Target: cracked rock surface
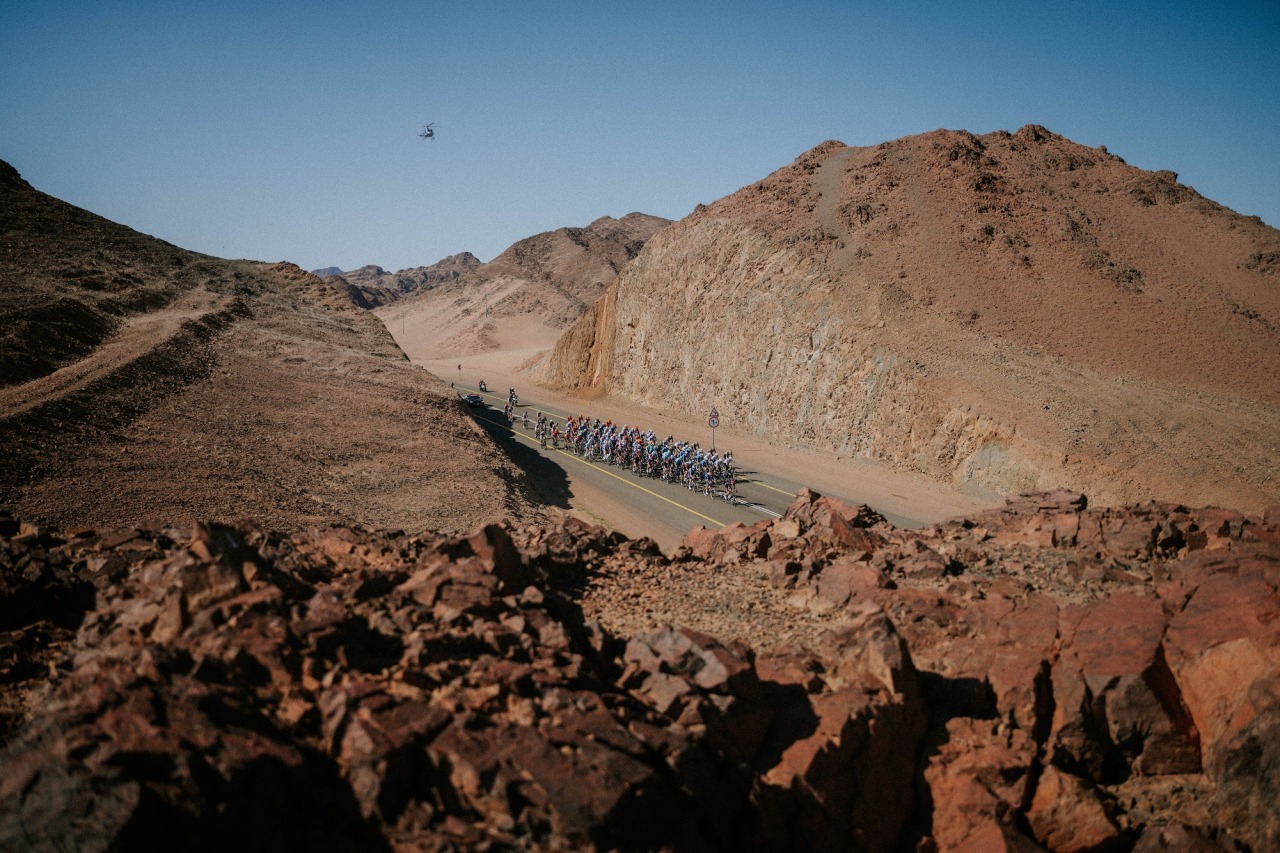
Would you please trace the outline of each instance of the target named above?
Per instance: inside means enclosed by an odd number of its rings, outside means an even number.
[[[896,530],[870,511],[804,492],[778,521],[692,533],[674,554],[571,519],[559,524],[490,524],[463,536],[333,527],[286,535],[252,524],[58,532],[0,516],[0,849],[260,848],[361,849],[597,849],[1052,850],[1273,849],[1280,841],[1275,768],[1280,757],[1280,530],[1273,519],[1162,504],[1093,510],[1075,493],[1030,495],[992,512],[918,531]]]

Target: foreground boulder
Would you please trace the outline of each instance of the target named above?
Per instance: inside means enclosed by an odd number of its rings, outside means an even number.
[[[381,849],[1128,850],[1277,848],[1280,712],[1280,530],[1256,518],[1164,505],[1093,511],[1079,494],[1036,495],[994,512],[920,531],[897,531],[871,512],[805,492],[776,522],[693,532],[670,560],[650,546],[577,521],[523,528],[489,524],[464,537],[334,527],[288,538],[249,524],[59,533],[0,516],[0,739],[0,849],[258,848]],[[586,618],[575,600],[586,579],[630,565],[722,579],[746,571],[800,618],[820,618],[829,630],[812,646],[739,643],[669,623],[622,638]]]
[[[4,542],[7,578],[56,562],[91,593],[72,618],[80,622],[53,675],[11,680],[9,692],[27,691],[40,707],[0,752],[0,848],[65,849],[166,846],[216,850],[241,845],[315,849],[459,847],[741,848],[770,837],[787,844],[791,816],[812,811],[829,847],[866,834],[874,849],[889,849],[898,830],[885,831],[871,772],[822,771],[793,757],[797,749],[849,761],[896,762],[892,801],[898,828],[911,815],[911,772],[924,714],[906,649],[882,613],[873,618],[876,667],[838,669],[839,690],[820,680],[798,691],[760,678],[752,651],[673,626],[623,643],[583,619],[576,607],[546,582],[547,573],[581,570],[585,552],[620,545],[618,537],[572,524],[536,549],[519,550],[505,527],[488,526],[467,537],[420,538],[339,528],[286,538],[250,526],[8,537]],[[791,720],[819,715],[834,722],[819,732],[793,730]],[[47,608],[60,614],[64,603],[50,595]],[[802,785],[781,780],[808,773]],[[841,781],[862,786],[855,797]],[[766,782],[762,771],[783,764]]]
[[[1125,850],[1177,838],[1236,849],[1280,849],[1278,727],[1280,723],[1280,532],[1275,513],[1261,519],[1218,509],[1195,509],[1155,502],[1133,507],[1090,508],[1083,494],[1067,492],[1024,496],[999,509],[922,530],[896,530],[868,510],[803,491],[781,519],[746,529],[694,530],[674,557],[766,577],[797,613],[857,620],[867,607],[885,612],[900,633],[920,674],[930,720],[922,746],[914,829],[919,842],[935,849]]]

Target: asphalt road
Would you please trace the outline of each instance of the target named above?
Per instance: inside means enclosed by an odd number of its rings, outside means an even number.
[[[567,508],[571,481],[581,481],[629,505],[638,514],[650,519],[653,525],[684,532],[700,523],[714,529],[735,522],[753,523],[762,519],[779,517],[803,484],[770,472],[745,469],[739,459],[738,502],[734,504],[662,480],[637,477],[630,470],[596,461],[587,461],[567,451],[551,447],[541,448],[532,435],[537,411],[541,411],[561,426],[570,412],[525,399],[514,410],[514,421],[509,424],[503,414],[506,395],[454,382],[454,387],[461,397],[472,392],[480,395],[487,405],[470,409],[473,415],[532,478],[549,503]],[[919,526],[919,521],[882,512],[889,521],[899,526]],[[520,414],[529,413],[529,428],[524,428]],[[591,414],[588,403],[573,415]]]

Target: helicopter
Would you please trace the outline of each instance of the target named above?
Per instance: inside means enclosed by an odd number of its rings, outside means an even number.
[[[424,139],[433,139],[435,134],[433,128],[434,122],[424,126],[423,131],[418,134],[418,136]]]

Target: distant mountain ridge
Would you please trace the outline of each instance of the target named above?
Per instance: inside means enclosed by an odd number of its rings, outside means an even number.
[[[544,379],[561,388],[608,393],[697,415],[718,405],[722,421],[785,442],[891,462],[947,481],[1006,494],[1067,485],[1116,504],[1158,496],[1256,511],[1280,498],[1280,232],[1204,198],[1169,171],[1144,172],[1104,150],[1080,145],[1033,124],[1013,133],[974,134],[941,130],[858,149],[830,140],[756,183],[699,210],[655,235],[599,301],[564,335],[545,364]]]
[[[367,310],[392,303],[421,290],[428,290],[447,282],[455,280],[468,271],[481,265],[480,261],[469,252],[462,252],[443,259],[431,265],[406,269],[391,273],[376,265],[367,265],[347,273],[334,266],[314,273],[333,280],[333,284],[343,290],[354,304]]]
[[[584,227],[564,227],[520,240],[484,265],[467,255],[475,263],[459,264],[456,274],[412,291],[399,303],[378,311],[390,328],[407,330],[400,343],[411,356],[449,357],[491,350],[515,335],[528,347],[548,346],[595,301],[652,236],[671,223],[663,218],[635,212],[619,218],[601,217]]]

